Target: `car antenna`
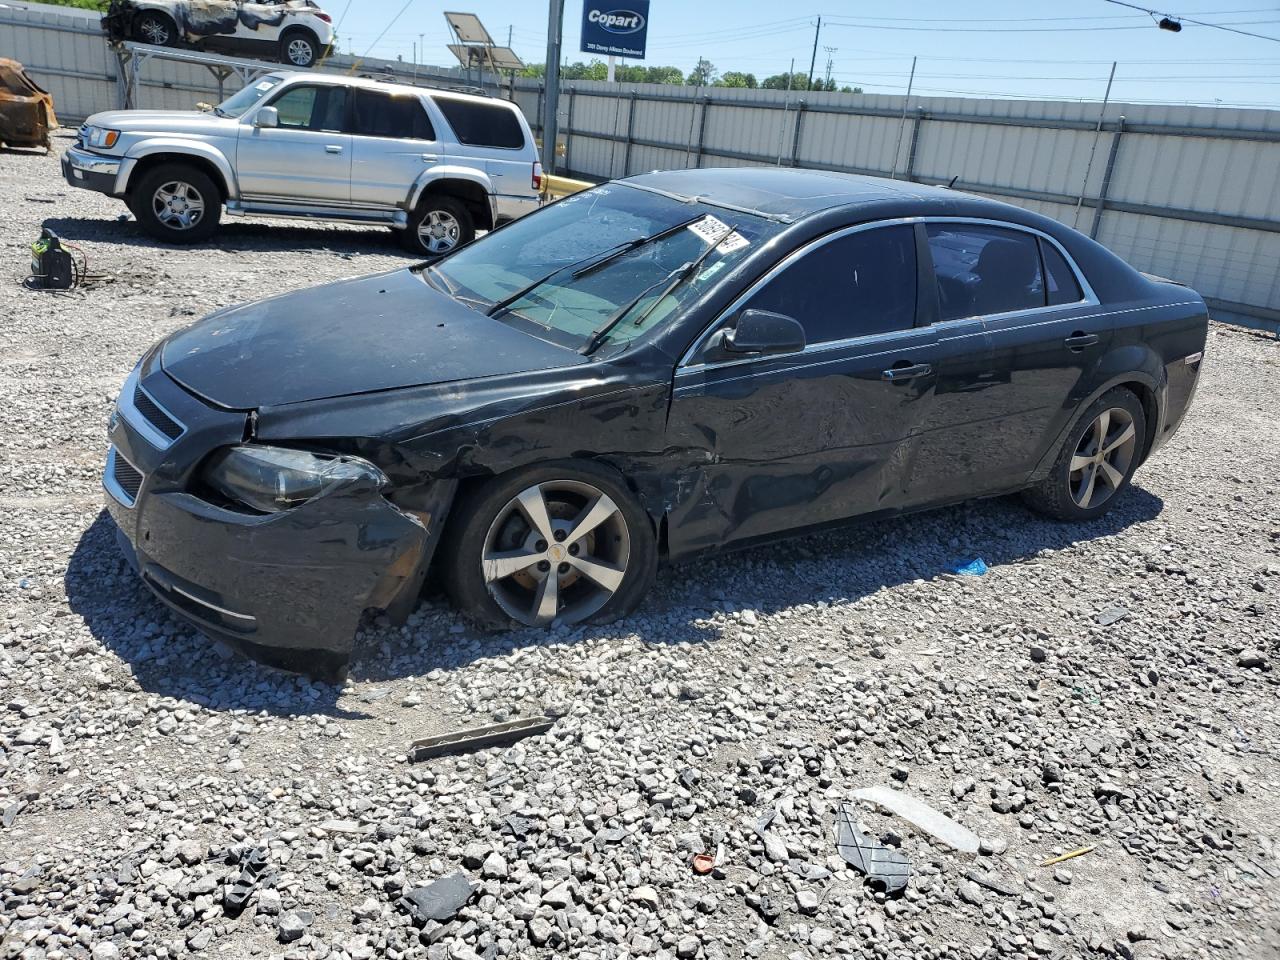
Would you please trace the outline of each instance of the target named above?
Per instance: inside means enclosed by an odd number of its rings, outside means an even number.
[[[959,174],[953,176],[947,185],[947,189],[952,189],[959,178]]]

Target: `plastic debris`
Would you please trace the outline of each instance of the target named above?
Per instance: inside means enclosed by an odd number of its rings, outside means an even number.
[[[263,847],[254,847],[247,851],[240,860],[241,868],[239,876],[227,888],[224,894],[224,907],[228,913],[236,914],[243,910],[253,892],[265,879],[269,882],[274,878],[268,874],[268,850]]]
[[[835,826],[837,850],[843,859],[856,869],[867,875],[869,882],[882,887],[885,893],[896,893],[906,888],[910,875],[910,861],[902,854],[890,849],[859,829],[848,804],[842,804],[836,816]]]
[[[871,787],[854,790],[853,797],[874,803],[901,817],[941,842],[961,852],[978,853],[980,842],[978,836],[970,830],[921,801],[906,794],[884,787]]]
[[[1051,866],[1086,854],[1091,852],[1096,849],[1096,845],[1090,845],[1084,847],[1078,848],[1053,858],[1044,861],[1039,864],[1042,867]]]
[[[554,725],[556,719],[544,717],[520,719],[417,740],[411,744],[410,753],[413,760],[420,760],[462,752],[468,752],[511,743],[529,736],[545,733]]]
[[[442,922],[451,919],[470,899],[474,891],[466,874],[459,871],[424,886],[410,890],[396,901],[396,905],[410,914],[415,921],[422,923],[432,920]]]
[[[981,557],[977,557],[970,560],[957,562],[952,568],[952,572],[960,575],[971,576],[981,576],[986,574],[989,569],[986,563]]]
[[[715,857],[707,853],[696,853],[692,859],[692,868],[695,873],[701,875],[710,874],[715,865]]]

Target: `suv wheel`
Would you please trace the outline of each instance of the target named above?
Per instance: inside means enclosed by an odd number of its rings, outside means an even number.
[[[410,217],[407,229],[401,231],[401,241],[410,252],[432,256],[440,256],[472,241],[475,236],[475,225],[471,214],[464,204],[455,197],[439,194],[425,197]]]
[[[160,46],[176,46],[177,34],[176,25],[172,19],[163,13],[155,11],[145,11],[138,16],[134,23],[134,36],[140,42]]]
[[[320,55],[319,43],[317,38],[307,30],[295,30],[285,34],[280,41],[279,61],[295,67],[310,68],[315,64]]]
[[[1100,516],[1112,508],[1119,496],[1128,486],[1140,462],[1147,428],[1145,412],[1137,396],[1127,388],[1116,388],[1106,393],[1087,409],[1074,426],[1048,476],[1024,494],[1024,500],[1034,509],[1060,520],[1084,521]]]
[[[215,230],[220,219],[222,199],[219,189],[209,176],[197,168],[183,164],[164,164],[146,172],[131,190],[128,199],[129,205],[142,228],[154,238],[173,243],[192,243],[205,239]]]

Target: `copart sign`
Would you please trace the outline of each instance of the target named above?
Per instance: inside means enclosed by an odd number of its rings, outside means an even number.
[[[649,16],[649,0],[584,0],[580,48],[582,52],[644,60]]]

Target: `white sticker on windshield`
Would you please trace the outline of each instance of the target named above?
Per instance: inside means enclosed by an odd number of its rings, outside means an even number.
[[[709,215],[687,227],[706,244],[715,244],[720,241],[717,249],[717,253],[730,253],[748,246],[749,242],[741,235],[714,216]]]

